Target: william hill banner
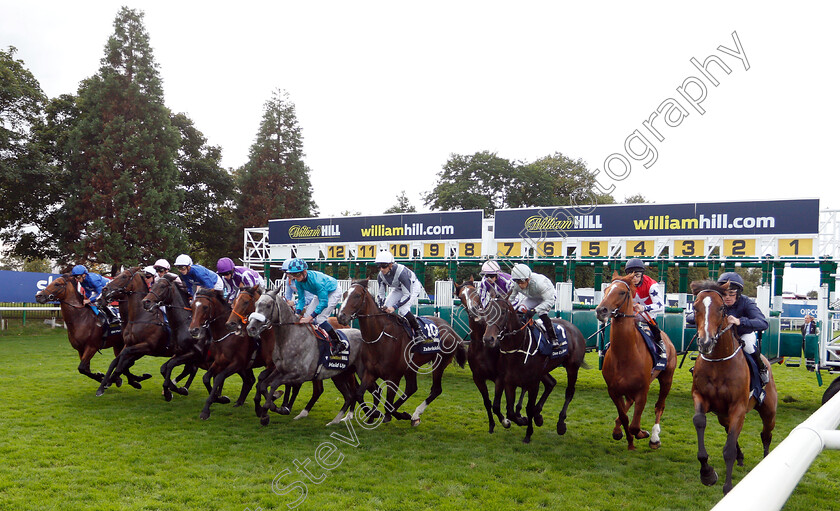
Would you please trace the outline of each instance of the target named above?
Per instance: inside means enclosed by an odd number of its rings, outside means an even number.
[[[449,240],[480,240],[483,215],[483,210],[446,212],[397,214],[389,215],[322,218],[282,219],[269,221],[269,244],[276,245],[315,243],[394,241]]]
[[[740,235],[817,234],[819,226],[819,199],[798,199],[771,201],[715,203],[669,204],[639,204],[496,210],[495,215],[494,238],[501,239],[582,237],[594,238],[603,237],[675,236],[708,235]]]

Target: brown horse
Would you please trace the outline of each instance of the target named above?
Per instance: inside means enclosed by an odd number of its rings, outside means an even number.
[[[567,384],[564,404],[559,414],[556,428],[558,435],[563,435],[567,428],[565,421],[569,404],[574,396],[579,369],[587,366],[584,361],[586,351],[585,340],[579,329],[566,320],[556,319],[552,322],[559,325],[566,331],[568,352],[565,356],[553,359],[540,353],[528,329],[530,322],[522,325],[513,307],[507,299],[498,297],[491,300],[484,315],[486,325],[483,340],[488,349],[500,349],[500,365],[503,385],[497,385],[493,408],[496,413],[500,414],[501,391],[505,391],[507,402],[507,416],[510,420],[514,415],[513,405],[516,387],[523,388],[528,394],[528,401],[526,405],[527,427],[524,443],[529,443],[535,422],[539,427],[542,423],[541,411],[556,382],[549,374],[555,368],[563,366],[567,373]],[[537,396],[540,381],[544,381],[548,374],[551,382],[537,402]]]
[[[210,392],[200,416],[204,421],[210,417],[210,407],[213,402],[227,402],[221,394],[226,378],[233,374],[239,374],[243,382],[241,393],[234,406],[237,407],[243,404],[256,380],[253,374],[252,362],[259,354],[256,344],[248,336],[229,331],[226,324],[231,314],[231,308],[221,291],[199,287],[196,291],[192,304],[192,320],[189,327],[190,334],[199,341],[207,339],[209,331],[211,341],[209,354],[214,361],[203,377],[203,382]],[[211,378],[213,383],[210,389]]]
[[[732,489],[732,473],[735,460],[742,467],[744,456],[738,443],[738,438],[743,426],[746,414],[755,407],[763,423],[761,437],[765,458],[768,454],[774,428],[777,405],[777,391],[768,360],[762,356],[770,374],[765,390],[765,399],[759,406],[750,391],[750,371],[746,357],[731,325],[727,325],[723,297],[729,286],[729,282],[722,286],[710,281],[692,283],[691,288],[695,298],[694,306],[699,356],[693,371],[692,395],[695,408],[694,422],[698,440],[698,459],[701,464],[700,474],[702,483],[709,486],[716,484],[718,477],[713,467],[709,463],[704,439],[707,412],[716,413],[719,422],[727,432],[727,438],[723,450],[723,455],[726,466],[726,478],[723,488],[724,495]]]
[[[125,347],[111,364],[95,395],[101,396],[110,385],[113,379],[124,373],[140,358],[145,355],[171,357],[174,353],[174,343],[170,343],[170,337],[165,327],[163,314],[160,310],[146,311],[142,305],[142,299],[148,293],[149,288],[138,266],[123,271],[107,284],[98,299],[98,303],[108,303],[117,299],[125,299],[125,306],[121,305],[123,324],[123,336]]]
[[[236,330],[239,335],[247,335],[246,331],[249,315],[255,311],[255,306],[262,293],[260,286],[241,288],[232,306],[232,310],[226,325],[229,331]],[[260,350],[258,355],[255,359],[252,367],[267,367],[257,377],[257,384],[262,383],[273,371],[272,355],[274,351],[275,339],[274,333],[269,326],[260,333]],[[289,414],[302,385],[287,385],[283,405],[276,411],[284,416]],[[312,397],[304,409],[294,419],[298,419],[306,417],[323,392],[323,379],[312,380],[313,392]],[[261,402],[262,394],[256,391],[255,396],[255,410],[259,416],[262,406]]]
[[[78,351],[80,359],[78,371],[84,375],[101,383],[104,378],[104,373],[92,373],[90,369],[90,362],[96,352],[102,349],[113,348],[114,353],[117,357],[125,344],[121,332],[104,337],[106,327],[99,326],[96,316],[92,308],[83,304],[84,298],[78,290],[76,280],[69,274],[64,274],[54,280],[43,290],[38,292],[35,297],[37,302],[43,304],[59,300],[62,313],[62,317],[67,327],[69,341],[72,347]],[[136,376],[126,371],[127,379],[131,385],[140,388],[139,382],[151,377],[151,375]],[[123,381],[118,378],[114,380],[118,387]]]
[[[485,323],[483,317],[485,310],[481,303],[480,297],[473,283],[465,282],[455,287],[455,292],[468,315],[470,341],[467,353],[467,358],[474,382],[480,393],[487,413],[490,433],[494,433],[495,423],[493,416],[493,409],[486,382],[492,380],[497,388],[503,386],[503,376],[500,369],[500,352],[498,347],[493,349],[486,347],[483,340],[485,329]],[[527,419],[520,416],[520,414],[526,392],[523,388],[514,411],[514,421],[519,425],[527,425]],[[545,387],[544,392],[549,392],[549,388],[553,388],[556,382],[549,374],[544,374],[542,381]],[[508,428],[512,422],[499,413],[498,418],[503,427]]]
[[[466,361],[466,352],[459,337],[448,323],[440,318],[428,317],[437,326],[443,352],[438,354],[422,354],[411,352],[414,342],[398,317],[380,310],[373,297],[367,290],[367,279],[352,283],[338,318],[340,323],[348,326],[353,319],[358,319],[364,344],[362,354],[364,370],[361,384],[357,392],[357,402],[362,404],[365,390],[373,393],[376,400],[380,397],[375,387],[376,380],[380,378],[387,381],[385,422],[389,421],[392,416],[402,420],[410,419],[413,426],[420,424],[420,416],[434,399],[442,393],[441,383],[444,370],[455,356],[459,365],[463,368]],[[433,362],[432,385],[429,396],[415,409],[413,415],[397,410],[417,389],[417,373],[423,364]],[[406,378],[406,388],[398,400],[394,401],[402,377]]]
[[[619,412],[613,431],[613,438],[619,441],[622,437],[622,426],[627,437],[629,450],[635,450],[634,439],[650,438],[649,445],[653,450],[660,447],[661,417],[664,411],[666,399],[671,387],[676,366],[676,350],[665,332],[660,333],[668,354],[665,370],[653,372],[654,363],[641,334],[636,327],[636,317],[633,307],[636,289],[632,282],[633,274],[621,278],[615,271],[611,283],[605,290],[603,299],[596,309],[596,314],[601,323],[611,318],[610,344],[604,359],[602,374],[607,384],[609,394]],[[641,417],[646,403],[650,385],[654,378],[659,380],[659,395],[655,407],[655,422],[651,434],[640,429]],[[627,412],[635,404],[632,422],[628,420]]]

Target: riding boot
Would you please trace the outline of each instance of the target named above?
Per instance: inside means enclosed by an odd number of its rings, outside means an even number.
[[[413,330],[414,334],[414,338],[417,339],[424,338],[422,331],[416,318],[409,310],[404,316]]]
[[[108,315],[106,311],[106,306],[101,306],[103,307],[98,307],[99,313],[96,318],[97,325],[101,327],[105,327],[109,324],[109,320]]]
[[[751,355],[756,363],[758,369],[762,387],[766,385],[769,381],[769,373],[767,367],[762,360],[760,352],[756,349]]]
[[[330,325],[328,321],[325,321],[319,326],[326,331],[329,337],[330,341],[330,351],[333,356],[338,354],[342,351],[348,347],[346,341],[340,338],[334,328]]]
[[[543,314],[539,316],[539,317],[542,322],[546,332],[547,337],[551,342],[553,348],[559,348],[559,342],[557,338],[556,332],[550,319],[548,314]]]

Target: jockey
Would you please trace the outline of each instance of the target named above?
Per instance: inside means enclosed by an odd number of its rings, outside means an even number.
[[[281,267],[282,271],[286,272],[286,283],[284,293],[284,298],[291,308],[295,308],[297,301],[295,295],[299,294],[295,281],[288,272],[289,265],[293,259],[290,258],[285,260]],[[308,291],[303,291],[304,299],[306,306],[303,312],[307,315],[310,315],[317,303],[313,304],[314,295]]]
[[[510,274],[502,272],[498,263],[493,260],[489,260],[483,263],[480,273],[483,277],[478,287],[479,295],[482,304],[486,304],[491,296],[506,297],[510,293],[512,285]]]
[[[171,272],[171,268],[170,265],[166,259],[158,259],[153,266],[159,278],[166,274]]]
[[[348,343],[339,337],[337,333],[330,324],[328,319],[335,309],[337,304],[341,301],[342,293],[335,278],[318,271],[308,269],[306,261],[296,258],[289,263],[288,272],[291,278],[295,280],[298,291],[298,297],[296,312],[301,318],[298,322],[303,324],[314,322],[329,334],[331,351],[334,354],[349,348]],[[316,304],[313,310],[309,314],[303,315],[306,304],[304,294],[307,290],[315,296],[312,302]]]
[[[422,338],[422,332],[416,318],[410,310],[412,300],[416,299],[422,291],[422,286],[413,271],[401,264],[395,262],[393,255],[390,251],[382,250],[378,254],[375,260],[380,269],[377,279],[379,285],[377,300],[380,306],[385,312],[392,313],[396,312],[407,320],[413,330],[415,338]],[[390,294],[387,288],[391,288]]]
[[[115,319],[110,309],[106,306],[99,308],[93,304],[100,296],[108,280],[96,273],[90,273],[84,265],[77,265],[72,268],[71,274],[84,290],[85,294],[84,304],[89,305],[97,316],[97,323],[102,327],[106,322],[110,322]],[[98,314],[101,309],[103,315]]]
[[[145,281],[149,289],[159,277],[160,278],[157,274],[157,270],[152,266],[148,266],[142,269],[142,273]]]
[[[194,287],[199,286],[224,291],[223,279],[219,275],[200,265],[194,264],[191,258],[185,254],[181,254],[176,259],[174,264],[179,271],[181,280],[185,285],[190,296],[194,296]]]
[[[742,277],[734,272],[726,272],[719,277],[717,284],[722,285],[728,282],[729,286],[723,297],[727,324],[737,325],[737,333],[744,345],[743,351],[752,356],[757,365],[763,386],[769,382],[769,374],[766,366],[761,358],[761,354],[756,348],[757,337],[756,332],[762,331],[768,328],[768,323],[765,317],[754,301],[743,295],[744,282]],[[694,312],[686,316],[686,323],[695,326]]]
[[[554,306],[556,299],[555,287],[549,279],[541,274],[535,273],[526,264],[518,263],[511,270],[511,278],[517,285],[513,286],[508,300],[513,304],[518,303],[520,293],[524,297],[519,304],[529,310],[525,315],[526,319],[530,319],[537,315],[542,322],[547,336],[553,347],[559,347],[558,340],[548,313]]]
[[[217,260],[217,274],[223,278],[223,283],[229,303],[232,303],[239,294],[240,288],[258,286],[261,293],[265,291],[265,284],[263,278],[255,270],[242,266],[235,266],[233,261],[229,258],[225,257]]]
[[[633,274],[633,278],[632,282],[636,289],[636,294],[633,299],[634,303],[633,307],[638,319],[644,321],[649,324],[653,335],[653,340],[661,351],[663,358],[667,353],[664,343],[661,338],[661,333],[659,329],[650,319],[656,314],[664,312],[664,307],[660,290],[657,282],[650,277],[644,274],[645,268],[644,262],[637,258],[632,258],[625,265],[625,275]]]

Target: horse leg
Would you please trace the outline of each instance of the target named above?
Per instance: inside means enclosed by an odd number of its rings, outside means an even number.
[[[197,366],[188,362],[196,357],[196,352],[191,352],[173,357],[163,365],[167,368],[167,372],[164,376],[164,387],[186,397],[189,393],[188,388],[197,371]],[[173,383],[171,376],[174,368],[182,364],[186,364],[181,375],[182,376],[189,371],[193,371],[185,387],[177,387],[178,377]]]
[[[255,408],[255,413],[257,417],[261,417],[261,413],[262,405],[261,405],[263,384],[272,371],[271,367],[267,367],[258,375],[257,380],[254,400]]]
[[[488,390],[484,376],[479,374],[473,373],[473,380],[481,395],[482,399],[488,418],[489,428],[488,432],[492,434],[494,432],[495,424],[492,411],[492,404],[489,398]]]
[[[635,399],[633,414],[633,418],[628,429],[628,434],[632,435],[635,439],[644,439],[650,436],[649,432],[641,429],[641,419],[646,403],[648,389],[641,389]]]
[[[378,396],[379,388],[374,387],[375,377],[369,372],[365,372],[362,377],[361,383],[356,392],[356,402],[359,406],[361,411],[364,416],[364,420],[366,424],[371,424],[382,415],[378,408],[379,399]],[[375,403],[372,405],[364,401],[364,392],[371,392]]]
[[[444,364],[439,364],[433,373],[432,384],[429,395],[427,397],[420,405],[418,405],[411,417],[411,422],[412,426],[418,426],[420,422],[420,416],[425,410],[442,392],[442,377],[445,369],[448,364],[448,362]]]
[[[536,399],[539,388],[539,383],[535,382],[528,386],[528,401],[526,406],[527,424],[526,436],[523,440],[523,443],[529,444],[534,430],[533,419],[536,410]]]
[[[213,387],[211,392],[205,402],[205,406],[200,413],[199,418],[206,421],[210,415],[210,407],[215,400],[215,396],[219,396],[222,392],[224,383],[227,377],[235,372],[231,366],[227,366],[213,376]],[[207,373],[210,374],[215,372],[215,363]]]
[[[618,416],[616,420],[616,425],[613,431],[613,437],[615,440],[619,440],[623,437],[621,431],[623,430],[627,437],[628,445],[628,450],[635,450],[633,438],[629,431],[629,420],[627,414],[628,409],[633,403],[631,399],[626,399],[616,391],[608,388],[608,392],[616,407],[617,408]]]
[[[732,474],[737,455],[737,445],[739,436],[743,426],[745,415],[745,410],[740,409],[730,410],[730,414],[735,414],[730,423],[730,427],[728,431],[726,442],[723,449],[723,455],[726,466],[726,478],[723,487],[723,492],[725,496],[733,487],[732,480]]]
[[[701,482],[707,486],[712,486],[717,482],[718,476],[715,470],[708,462],[709,457],[705,445],[705,431],[707,422],[706,415],[706,410],[704,405],[695,395],[695,413],[693,417],[693,423],[697,432],[698,449],[697,458],[701,465],[700,472]]]
[[[94,355],[96,354],[97,350],[94,346],[86,345],[83,352],[80,352],[80,363],[78,367],[79,373],[97,381],[101,383],[104,377],[104,373],[92,373],[90,370],[90,362]]]
[[[494,382],[494,390],[493,411],[504,428],[507,429],[511,427],[511,421],[502,415],[500,406],[502,393],[504,392],[504,380],[502,377],[498,377]]]
[[[114,373],[115,369],[119,364],[123,357],[129,355],[131,347],[127,347],[121,351],[120,355],[113,360],[109,366],[108,370],[103,378],[97,391],[95,396],[100,396],[104,394],[105,389],[109,387],[111,383],[112,377],[115,373]],[[119,373],[116,373],[117,379]]]
[[[556,380],[549,374],[547,373],[542,376],[540,381],[543,383],[544,389],[536,405],[534,412],[534,424],[538,427],[542,427],[543,423],[543,419],[541,412],[546,401],[556,384]],[[539,383],[535,387],[535,392],[539,392]]]
[[[399,409],[417,390],[417,374],[411,371],[405,375],[406,387],[404,392],[400,390],[399,385],[401,378],[393,385],[388,385],[387,394],[387,399],[385,403],[387,418],[387,413],[391,413],[397,420],[413,420],[411,415],[406,412],[400,412]],[[398,391],[400,391],[400,397],[396,400],[394,399]]]
[[[353,399],[353,392],[348,377],[355,378],[355,376],[351,373],[345,373],[333,378],[333,382],[342,395],[345,399],[344,404],[334,419],[327,424],[327,426],[338,424],[344,417]]]
[[[620,411],[615,420],[615,425],[613,431],[613,436],[614,440],[618,440],[622,439],[624,435],[623,426],[621,420],[621,413]],[[621,402],[623,409],[623,413],[626,415],[630,408],[633,404],[633,400],[628,398],[621,397]],[[618,406],[617,402],[616,404],[617,408]]]
[[[302,386],[301,384],[287,384],[286,387],[285,396],[282,404],[278,411],[282,415],[289,415],[292,408]]]
[[[576,388],[576,383],[578,375],[579,367],[575,366],[565,368],[567,372],[567,386],[565,390],[564,403],[562,408],[558,416],[557,428],[556,429],[559,436],[565,434],[567,427],[565,421],[567,417],[567,413],[568,407],[574,396]]]
[[[775,401],[768,404],[768,400],[772,398],[768,394],[765,398],[764,402],[757,410],[762,420],[763,426],[760,436],[762,441],[763,449],[763,456],[766,457],[769,453],[769,449],[772,439],[772,432],[775,426],[776,406]]]
[[[307,417],[309,413],[324,391],[323,380],[313,380],[312,383],[313,393],[311,398],[305,407],[298,415],[294,417],[294,421],[300,419]],[[298,385],[298,390],[300,387]]]
[[[270,403],[273,397],[270,393],[271,384],[276,376],[277,370],[274,366],[273,368],[268,368],[260,374],[256,389],[257,395],[255,399],[255,412],[261,423],[264,426],[268,425],[270,421],[268,411],[270,408]],[[259,405],[260,395],[265,398],[265,404]]]
[[[667,368],[657,376],[659,383],[659,394],[655,406],[655,422],[652,428],[649,444],[650,448],[655,450],[659,448],[661,444],[660,436],[661,428],[660,422],[665,408],[665,402],[671,388],[673,380],[674,372],[672,368]]]
[[[237,372],[242,379],[243,383],[240,395],[236,402],[235,401],[234,407],[238,407],[243,405],[255,382],[255,378],[253,373],[253,369],[248,368],[241,371]]]

